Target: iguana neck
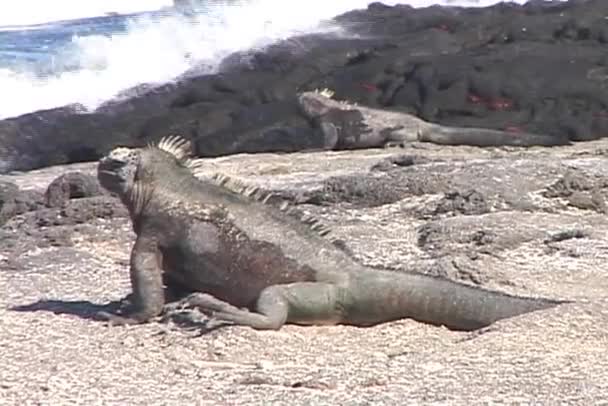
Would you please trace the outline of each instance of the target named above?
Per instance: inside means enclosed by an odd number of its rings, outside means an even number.
[[[168,171],[160,173],[156,176],[136,181],[128,191],[120,196],[121,200],[127,209],[133,222],[136,222],[139,217],[146,211],[150,210],[152,206],[163,205],[162,197],[171,200],[170,196],[188,196],[196,186],[198,180],[189,173],[187,175],[181,174],[176,174]]]

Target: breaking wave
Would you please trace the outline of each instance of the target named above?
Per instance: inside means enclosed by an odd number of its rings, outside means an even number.
[[[173,2],[165,0],[55,0],[51,1],[19,0],[6,14],[4,9],[0,17],[0,119],[72,103],[80,103],[90,110],[126,89],[142,83],[160,84],[168,82],[187,70],[202,64],[212,71],[226,55],[236,51],[261,47],[295,34],[340,29],[322,22],[338,14],[357,8],[366,8],[370,0],[318,0],[296,1],[274,0],[248,0],[200,1],[195,13],[185,15],[170,8]],[[427,6],[433,3],[456,5],[484,6],[497,2],[489,0],[434,1],[424,0],[382,1],[386,4],[409,4],[415,6]]]

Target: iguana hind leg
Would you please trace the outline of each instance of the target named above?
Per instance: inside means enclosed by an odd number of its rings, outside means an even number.
[[[316,324],[337,324],[344,318],[344,306],[340,305],[343,290],[336,285],[328,283],[310,282],[299,282],[290,284],[274,285],[264,289],[257,300],[255,312],[238,308],[211,295],[197,292],[192,294],[180,302],[184,305],[196,307],[205,312],[211,312],[213,317],[219,320],[231,322],[236,325],[244,325],[261,330],[277,330],[286,322],[309,325]]]

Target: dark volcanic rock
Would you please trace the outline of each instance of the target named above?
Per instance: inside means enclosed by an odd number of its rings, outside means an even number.
[[[106,221],[118,218],[128,218],[128,213],[118,199],[106,195],[69,200],[63,203],[62,207],[42,207],[22,213],[21,216],[14,217],[7,221],[0,229],[0,245],[4,247],[4,252],[10,254],[11,264],[16,265],[21,259],[21,255],[39,248],[52,247],[69,247],[73,245],[73,236],[83,232],[94,235],[100,231],[92,224],[99,220]]]
[[[84,203],[76,201],[70,204],[73,200],[98,196],[108,193],[99,185],[96,177],[76,171],[72,171],[55,178],[44,190],[39,188],[22,190],[13,182],[0,180],[0,226],[14,216],[30,212],[36,212],[23,217],[29,221],[43,226],[60,221],[66,221],[65,217],[72,220],[74,216],[83,218],[82,222],[86,221],[89,214],[82,214],[81,206],[89,207],[84,211],[95,217],[102,217],[103,208],[97,208],[93,200],[89,200]],[[60,211],[49,208],[60,208]]]
[[[16,214],[17,210],[16,202],[15,202],[17,194],[19,193],[19,188],[14,183],[6,182],[0,182],[0,224],[2,224],[11,217]]]
[[[21,190],[13,183],[4,181],[0,181],[0,225],[4,224],[7,220],[16,215],[35,210],[44,206],[42,193],[38,191],[26,190]]]
[[[467,190],[463,192],[455,191],[446,193],[437,206],[436,213],[457,213],[467,215],[477,215],[487,213],[491,210],[486,200],[484,195],[474,190]]]
[[[543,193],[544,196],[550,198],[559,198],[565,200],[569,206],[596,211],[600,213],[608,213],[608,207],[606,203],[606,192],[608,189],[608,182],[605,178],[596,176],[595,177],[589,176],[581,171],[576,169],[572,169],[564,174],[560,179],[548,187]]]
[[[447,188],[450,183],[449,176],[441,170],[428,176],[422,176],[418,171],[405,169],[399,167],[379,173],[375,173],[338,176],[332,177],[324,181],[321,188],[309,192],[301,196],[297,196],[289,199],[302,203],[307,203],[319,205],[324,205],[336,203],[347,203],[355,207],[375,207],[393,203],[405,197],[436,193],[443,189]]]
[[[45,202],[48,207],[59,207],[64,205],[69,199],[91,197],[102,194],[103,190],[95,177],[78,172],[68,172],[55,179],[48,187],[45,193]]]
[[[311,35],[288,39],[264,50],[238,53],[224,59],[219,74],[201,75],[194,69],[174,83],[158,86],[142,85],[128,91],[91,113],[84,114],[81,105],[67,106],[0,121],[0,173],[61,163],[94,160],[117,144],[141,145],[171,133],[179,133],[193,140],[199,156],[215,156],[239,152],[292,151],[333,147],[297,110],[294,95],[300,91],[329,86],[336,91],[336,97],[365,105],[409,112],[430,121],[455,126],[472,126],[547,134],[572,140],[591,140],[608,134],[608,57],[605,50],[608,39],[608,2],[601,0],[550,2],[534,0],[525,5],[500,4],[485,8],[430,7],[418,10],[404,5],[389,7],[376,2],[364,10],[351,11],[334,19],[355,35],[350,40],[326,35]]]

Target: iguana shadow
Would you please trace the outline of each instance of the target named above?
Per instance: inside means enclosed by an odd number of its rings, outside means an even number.
[[[73,301],[59,300],[45,300],[41,299],[33,303],[9,307],[9,310],[19,312],[29,312],[48,311],[58,315],[68,314],[84,319],[102,322],[107,322],[107,320],[99,315],[100,312],[119,312],[125,305],[124,299],[112,301],[102,304],[93,303],[86,300],[77,300]],[[169,321],[178,327],[190,330],[199,330],[200,335],[231,325],[232,324],[222,323],[210,318],[202,318],[200,313],[196,314],[186,311],[179,311],[173,310],[160,317],[159,322],[165,324]]]
[[[109,311],[116,312],[121,306],[121,301],[115,301],[104,304],[96,304],[86,300],[65,301],[65,300],[41,300],[28,304],[10,307],[9,310],[20,312],[28,312],[49,311],[59,315],[64,314],[68,314],[77,316],[81,318],[92,320],[103,320],[97,316],[100,311]]]

